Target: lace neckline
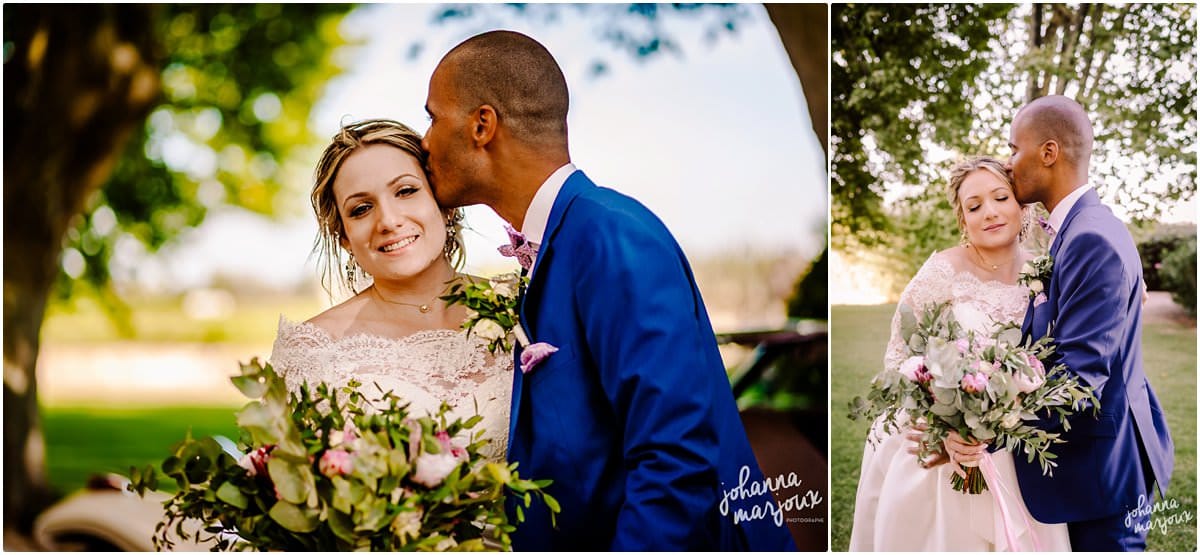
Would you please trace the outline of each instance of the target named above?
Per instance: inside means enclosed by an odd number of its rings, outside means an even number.
[[[299,331],[313,332],[313,336],[319,338],[322,345],[333,345],[363,341],[382,342],[392,345],[400,346],[429,339],[449,338],[459,336],[466,336],[467,330],[463,329],[457,329],[435,328],[419,330],[411,334],[400,337],[390,337],[364,332],[358,332],[337,337],[324,328],[309,322],[297,322],[291,320],[281,314],[279,325],[280,331]]]
[[[989,279],[985,280],[969,270],[957,270],[952,263],[944,257],[938,257],[933,262],[937,264],[944,265],[954,279],[964,275],[966,276],[981,286],[996,286],[1007,289],[1015,289],[1025,287],[1019,283],[1009,284],[996,279]]]

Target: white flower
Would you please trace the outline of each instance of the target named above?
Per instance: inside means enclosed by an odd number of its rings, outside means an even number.
[[[434,488],[441,484],[445,479],[458,465],[460,460],[448,452],[436,454],[424,453],[417,457],[414,462],[415,471],[412,477],[413,481],[429,488]]]
[[[1044,289],[1044,287],[1041,280],[1033,280],[1029,285],[1030,290],[1035,294],[1041,293]]]
[[[511,298],[516,296],[516,291],[512,283],[506,280],[491,280],[491,285],[496,294],[503,297]]]
[[[391,524],[391,529],[395,535],[403,539],[410,538],[415,538],[420,535],[421,527],[421,522],[423,514],[419,508],[414,511],[402,511],[394,518]]]
[[[490,319],[483,319],[478,321],[473,329],[473,333],[487,341],[493,341],[499,339],[505,335],[504,329],[496,322]]]
[[[1028,262],[1023,264],[1023,265],[1020,271],[1021,274],[1030,275],[1031,277],[1034,273],[1034,269],[1032,265]]]
[[[899,372],[906,378],[912,381],[917,381],[917,373],[924,368],[924,357],[918,356],[913,356],[902,362],[899,368]]]
[[[458,545],[456,541],[451,537],[447,537],[437,543],[434,547],[434,551],[442,552],[450,550]]]
[[[1010,429],[1015,428],[1021,421],[1019,413],[1015,412],[1011,412],[1003,417],[1002,422],[1003,427]]]

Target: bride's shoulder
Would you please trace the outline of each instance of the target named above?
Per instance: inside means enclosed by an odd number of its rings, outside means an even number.
[[[923,265],[919,273],[924,274],[944,275],[956,273],[959,269],[964,261],[964,248],[960,246],[956,246],[940,251],[934,252],[926,261]]]
[[[280,333],[284,333],[285,329],[306,328],[314,328],[332,337],[341,335],[340,331],[345,330],[352,324],[361,312],[362,297],[356,296],[327,309],[303,322],[292,322],[281,316]]]

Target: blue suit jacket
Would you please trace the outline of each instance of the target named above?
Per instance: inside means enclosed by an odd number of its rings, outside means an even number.
[[[1023,329],[1035,339],[1048,335],[1054,339],[1056,359],[1093,388],[1101,404],[1098,419],[1089,409],[1070,419],[1071,429],[1061,436],[1067,442],[1050,448],[1058,455],[1052,477],[1043,476],[1038,462],[1028,463],[1023,455],[1014,457],[1019,484],[1030,513],[1039,521],[1053,523],[1092,520],[1125,512],[1136,507],[1150,480],[1157,481],[1159,492],[1165,492],[1174,464],[1173,445],[1162,410],[1143,370],[1141,349],[1142,271],[1139,255],[1126,227],[1101,202],[1095,190],[1087,191],[1073,206],[1048,251],[1054,261],[1045,302],[1028,310]],[[1040,423],[1045,429],[1055,426],[1047,420]]]
[[[643,205],[612,190],[598,187],[578,170],[567,179],[554,203],[520,316],[531,341],[549,343],[560,349],[527,374],[515,371],[508,455],[523,477],[555,480],[549,490],[563,506],[554,530],[543,504],[536,500],[512,538],[516,550],[796,550],[787,529],[768,518],[734,524],[734,510],[774,504],[769,493],[731,502],[728,514],[720,514],[723,492],[736,488],[742,466],[761,482],[761,474],[742,426],[702,299],[683,253],[662,223]]]

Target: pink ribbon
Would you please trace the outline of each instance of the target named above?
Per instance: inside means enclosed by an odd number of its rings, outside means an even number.
[[[1001,514],[1009,551],[1019,551],[1019,546],[1012,531],[1012,520],[1004,496],[1013,497],[1016,503],[1016,495],[1008,489],[1000,478],[989,453],[981,459],[979,466],[989,487],[993,488],[993,498],[997,507]],[[1022,510],[1021,515],[1030,536],[1035,551],[1041,551],[1041,547],[1029,518]]]

